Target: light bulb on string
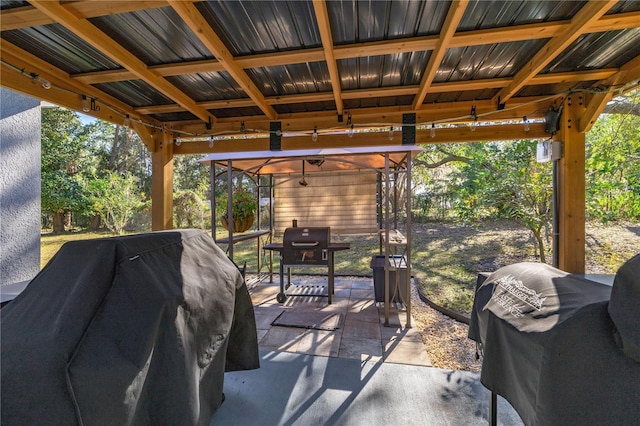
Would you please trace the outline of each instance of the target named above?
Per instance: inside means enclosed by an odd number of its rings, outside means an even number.
[[[471,112],[470,114],[473,119],[473,120],[470,125],[470,129],[471,131],[475,131],[477,127],[478,123],[478,117],[476,111],[476,107],[475,105],[471,107]]]
[[[243,135],[242,137],[243,139],[247,139],[245,124],[245,123],[243,120],[241,123],[241,128],[240,130]]]
[[[393,140],[394,136],[394,130],[393,126],[391,126],[389,131],[389,135],[388,136],[389,140]]]
[[[175,144],[176,146],[180,146],[182,142],[182,139],[179,135],[175,140]]]
[[[51,89],[52,86],[50,82],[47,80],[37,75],[35,75],[34,80],[40,83],[42,88],[46,89],[47,90]]]
[[[318,137],[317,126],[314,126],[314,130],[312,134],[312,141],[315,142],[317,141]]]
[[[125,117],[123,124],[124,127],[129,128],[130,126],[130,118],[129,114],[126,114]]]
[[[82,111],[86,113],[90,111],[90,107],[89,100],[86,95],[82,95],[81,105]]]
[[[524,132],[529,132],[530,130],[530,123],[527,117],[528,116],[523,116],[523,126]]]
[[[209,148],[213,148],[214,144],[214,140],[213,136],[210,136],[209,139]]]
[[[354,133],[354,126],[352,123],[348,131],[347,132],[348,137],[351,138],[353,137]]]
[[[436,134],[435,123],[432,123],[432,125],[430,131],[430,136],[431,138],[435,138]]]

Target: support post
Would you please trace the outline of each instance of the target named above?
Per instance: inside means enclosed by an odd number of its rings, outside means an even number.
[[[560,130],[556,136],[563,144],[563,157],[558,163],[558,228],[559,234],[558,247],[558,268],[571,273],[585,273],[585,267],[585,133],[580,133],[578,125],[585,108],[582,94],[577,93],[569,96],[564,100],[563,111],[560,121]]]
[[[173,229],[173,170],[174,163],[172,133],[166,127],[162,133],[162,140],[156,144],[156,150],[152,152],[152,231]]]

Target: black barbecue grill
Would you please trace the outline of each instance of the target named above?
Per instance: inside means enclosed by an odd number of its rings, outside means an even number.
[[[328,248],[330,241],[330,227],[296,227],[285,229],[283,239],[282,262],[288,266],[328,266],[329,255],[328,254]]]
[[[333,252],[350,248],[349,243],[331,243],[330,227],[294,227],[285,229],[282,244],[276,243],[265,245],[263,249],[280,251],[280,291],[277,296],[277,300],[280,304],[285,302],[287,298],[285,291],[284,276],[285,268],[288,273],[291,267],[328,267],[328,286],[326,295],[319,295],[315,293],[300,293],[288,294],[292,296],[320,296],[329,298],[327,303],[331,304],[334,291],[334,273]]]

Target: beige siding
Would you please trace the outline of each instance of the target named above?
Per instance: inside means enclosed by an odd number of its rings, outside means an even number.
[[[355,172],[315,172],[304,176],[308,186],[299,185],[302,175],[285,175],[275,176],[274,231],[279,235],[283,233],[285,228],[292,226],[292,220],[296,219],[299,226],[330,226],[332,234],[374,233],[377,229],[376,214],[376,172],[370,171],[357,171]]]

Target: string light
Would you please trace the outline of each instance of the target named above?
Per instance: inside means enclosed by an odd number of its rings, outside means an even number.
[[[432,123],[432,125],[430,131],[430,138],[435,138],[436,134],[435,123]]]
[[[391,126],[389,132],[389,137],[388,135],[389,140],[393,140],[394,136],[394,130],[393,126]]]
[[[312,141],[315,142],[317,141],[318,137],[317,126],[314,126],[314,130],[312,134]]]
[[[175,140],[175,144],[176,146],[180,146],[182,142],[182,139],[179,135]]]
[[[2,64],[29,78],[35,83],[39,83],[45,89],[51,89],[54,85],[50,82],[37,74],[15,66],[7,62],[3,59],[0,59]],[[96,105],[96,99],[86,95],[55,85],[56,89],[73,93],[77,96],[81,96],[83,112],[99,111],[101,106]],[[630,87],[637,85],[640,81],[637,79],[623,86],[593,89],[586,91],[590,93],[619,93]],[[447,122],[454,122],[471,118],[470,126],[470,130],[473,131],[478,127],[478,116],[476,113],[476,106],[471,107],[471,117],[467,116],[453,117],[449,119],[440,121]],[[102,105],[108,108],[121,116],[125,115],[123,126],[130,129],[131,123],[129,114],[124,115],[123,111],[102,101]],[[348,113],[347,125],[348,129],[347,133],[351,137],[355,133],[354,126],[352,122],[352,115]],[[539,103],[543,101],[557,97],[559,95],[551,95],[544,98],[518,105],[520,107],[527,105]],[[155,129],[163,129],[162,127],[136,119],[136,123]],[[523,128],[525,132],[530,131],[530,122],[527,116],[523,116]],[[431,123],[430,134],[431,138],[435,138],[435,123]],[[241,130],[245,139],[247,138],[245,125],[243,120]],[[317,125],[314,129],[313,141],[317,140]],[[374,126],[374,122],[367,124],[361,124],[362,127]],[[198,137],[197,133],[182,132],[188,135]],[[275,133],[281,137],[284,133],[279,130]],[[492,113],[482,113],[483,117],[490,115]],[[512,111],[515,107],[505,109]],[[87,103],[90,104],[87,111]],[[202,140],[207,141],[206,136]],[[569,90],[566,94],[571,94]]]
[[[81,99],[81,105],[82,111],[86,113],[90,111],[90,107],[89,100],[86,95],[82,95]]]
[[[50,82],[47,80],[34,73],[31,73],[30,75],[34,81],[40,83],[42,88],[46,89],[47,90],[51,89],[52,86]]]
[[[209,136],[209,148],[213,148],[214,144],[214,140],[213,136]]]
[[[478,123],[478,117],[476,113],[476,109],[475,105],[471,107],[471,112],[470,114],[473,119],[473,120],[470,125],[470,129],[471,131],[475,131],[477,127]]]

